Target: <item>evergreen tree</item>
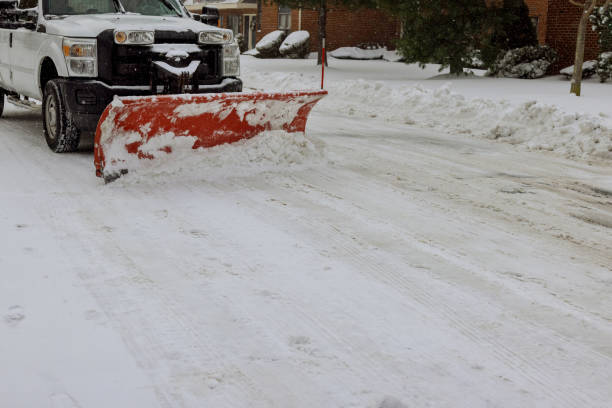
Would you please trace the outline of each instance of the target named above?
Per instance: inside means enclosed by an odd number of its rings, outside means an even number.
[[[486,36],[481,46],[481,54],[483,61],[488,68],[496,59],[500,52],[538,44],[537,35],[535,28],[529,16],[529,9],[523,0],[504,0],[502,7],[494,8],[491,9],[492,16],[491,20],[492,26],[492,31],[490,35]]]
[[[599,52],[605,52],[612,51],[612,6],[608,5],[595,8],[590,17],[590,21],[593,26],[593,30],[598,33]]]
[[[484,0],[380,0],[381,5],[400,17],[403,23],[403,34],[398,43],[398,49],[408,63],[417,62],[423,65],[427,63],[438,63],[445,67],[449,67],[452,74],[458,75],[463,73],[463,68],[471,62],[471,52],[479,46],[487,32],[487,27],[491,26],[495,17]]]

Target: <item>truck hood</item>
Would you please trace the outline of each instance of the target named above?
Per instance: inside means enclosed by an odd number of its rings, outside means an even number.
[[[110,14],[106,15],[77,15],[45,20],[46,33],[54,35],[59,35],[68,37],[93,38],[100,34],[101,32],[109,29],[126,30],[149,30],[153,31],[158,30],[180,32],[188,31],[219,30],[219,28],[196,21],[190,18],[182,17],[169,17],[147,16],[135,14]]]

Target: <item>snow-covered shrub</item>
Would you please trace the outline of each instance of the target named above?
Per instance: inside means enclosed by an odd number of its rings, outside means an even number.
[[[481,50],[475,49],[471,51],[470,51],[465,60],[465,68],[482,69],[486,69],[486,66],[482,58],[482,54]]]
[[[364,49],[356,47],[341,47],[329,53],[329,55],[335,58],[340,59],[368,60],[382,59],[385,48],[373,49]]]
[[[584,62],[582,68],[583,68],[582,75],[583,79],[589,78],[596,74],[598,60],[590,60]],[[574,69],[574,65],[561,69],[560,73],[567,79],[571,79],[573,75]]]
[[[281,45],[279,49],[280,54],[285,57],[297,59],[299,58],[302,59],[307,57],[310,51],[310,35],[308,31],[295,31],[288,35]]]
[[[600,79],[600,82],[605,82],[611,78],[612,78],[612,52],[605,52],[599,55],[597,62],[597,73]]]
[[[543,77],[546,73],[548,69],[558,58],[556,51],[548,46],[537,45],[519,48],[511,50],[500,56],[489,69],[489,74],[494,76],[531,79]]]
[[[256,57],[263,58],[276,58],[280,56],[279,48],[286,36],[285,32],[281,30],[276,30],[266,35],[256,44],[256,48],[259,53]]]

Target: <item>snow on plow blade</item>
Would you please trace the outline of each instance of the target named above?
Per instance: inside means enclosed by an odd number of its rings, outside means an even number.
[[[133,164],[142,159],[153,159],[170,154],[175,148],[188,146],[192,149],[206,148],[253,137],[264,131],[281,130],[288,132],[304,132],[309,113],[317,102],[326,95],[328,91],[297,91],[277,93],[242,93],[163,95],[116,98],[104,111],[98,123],[95,136],[94,157],[96,175],[109,181],[127,172]]]

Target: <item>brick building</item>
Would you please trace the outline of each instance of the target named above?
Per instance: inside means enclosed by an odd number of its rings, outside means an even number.
[[[537,25],[538,38],[540,43],[549,45],[559,53],[559,61],[556,65],[552,67],[553,72],[557,72],[561,69],[568,66],[573,65],[574,60],[577,30],[582,10],[581,8],[571,4],[569,0],[525,0],[530,10],[530,14]],[[587,33],[585,51],[585,60],[595,59],[599,52],[597,42],[597,34],[592,31],[589,26]]]
[[[332,7],[328,9],[327,22],[327,48],[331,50],[346,46],[354,46],[365,43],[374,43],[384,45],[390,48],[394,48],[394,44],[400,34],[401,26],[396,19],[379,10],[364,9],[353,11],[337,7]],[[305,30],[311,34],[311,51],[317,51],[319,43],[318,11],[306,8],[302,9],[292,9],[263,3],[262,11],[261,31],[257,31],[257,41],[270,32],[280,29],[291,31]]]
[[[200,13],[203,6],[219,8],[220,26],[233,29],[235,33],[242,33],[247,41],[248,48],[252,48],[265,35],[275,30],[282,29],[288,31],[307,30],[311,35],[311,51],[316,51],[319,43],[318,11],[311,9],[291,9],[262,1],[261,20],[261,30],[256,30],[257,0],[186,0],[187,8],[194,12]],[[379,10],[365,9],[354,11],[332,6],[328,11],[327,26],[327,47],[331,50],[345,46],[354,46],[364,43],[377,43],[394,49],[394,42],[401,34],[401,25],[398,20]],[[559,52],[559,62],[552,67],[552,71],[556,72],[565,67],[573,64],[575,51],[576,35],[582,9],[571,4],[569,0],[525,0],[530,10],[530,14],[537,28],[539,42],[550,46]],[[596,58],[599,52],[597,44],[597,34],[588,28],[585,51],[585,60]],[[502,0],[490,0],[496,2]]]
[[[204,7],[209,7],[218,9],[219,13],[219,26],[225,28],[229,28],[236,34],[241,33],[244,37],[247,45],[249,49],[254,47],[256,43],[256,27],[257,7],[256,0],[195,0],[189,0],[184,2],[187,9],[194,13],[201,14]]]

